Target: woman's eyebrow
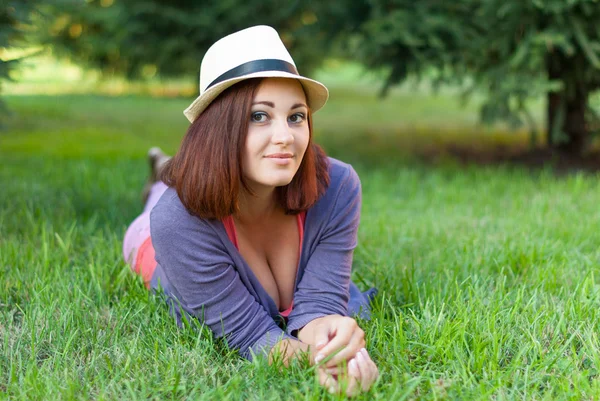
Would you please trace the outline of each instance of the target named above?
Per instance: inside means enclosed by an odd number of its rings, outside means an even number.
[[[272,108],[275,108],[275,104],[273,102],[267,101],[258,101],[252,103],[252,106],[260,104],[268,106]],[[290,110],[302,107],[308,108],[308,106],[306,104],[302,103],[295,103],[290,109]]]
[[[252,105],[262,104],[268,106],[272,108],[275,108],[275,104],[273,102],[267,101],[260,101],[256,102],[253,102]]]

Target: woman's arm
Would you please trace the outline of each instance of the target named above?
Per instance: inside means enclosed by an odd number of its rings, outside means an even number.
[[[310,255],[294,296],[294,308],[289,318],[288,333],[293,334],[296,330],[301,341],[311,343],[322,350],[323,358],[328,357],[339,351],[343,351],[340,357],[334,357],[327,363],[332,366],[356,354],[364,345],[364,334],[353,319],[345,317],[348,313],[349,290],[353,251],[356,246],[361,204],[361,191],[360,180],[350,165],[333,165],[331,172],[332,184],[320,205],[316,205],[310,213],[318,214],[318,218],[326,222],[320,230],[316,244]],[[324,343],[332,343],[328,346]]]
[[[230,348],[239,350],[241,355],[251,360],[253,354],[268,354],[271,348],[281,340],[290,337],[281,330],[261,304],[254,298],[242,281],[227,251],[211,225],[190,215],[178,202],[178,197],[165,200],[164,196],[151,213],[151,234],[156,253],[156,258],[169,282],[172,294],[167,294],[179,302],[184,311],[200,320],[218,337],[224,337]]]

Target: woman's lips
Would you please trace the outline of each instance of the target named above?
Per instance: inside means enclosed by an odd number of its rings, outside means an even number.
[[[268,158],[272,158],[283,159],[292,158],[293,155],[290,153],[274,153],[276,154],[272,154],[265,156]]]
[[[293,154],[289,153],[276,153],[274,154],[270,154],[266,156],[265,157],[270,160],[279,165],[286,165],[292,162]]]

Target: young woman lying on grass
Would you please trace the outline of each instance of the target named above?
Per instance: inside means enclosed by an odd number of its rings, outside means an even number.
[[[316,364],[320,383],[332,392],[344,391],[349,395],[369,389],[378,377],[378,370],[365,348],[364,332],[351,316],[368,313],[371,290],[363,295],[350,280],[353,250],[356,246],[361,202],[360,180],[350,165],[330,158],[312,141],[311,115],[325,104],[329,93],[322,84],[299,75],[293,61],[274,29],[258,25],[224,37],[210,48],[202,61],[200,75],[200,95],[184,113],[191,123],[177,153],[170,160],[156,148],[150,153],[154,176],[161,176],[150,188],[144,212],[129,227],[124,240],[124,257],[150,288],[163,290],[170,302],[172,312],[180,322],[183,313],[199,319],[245,358],[282,356],[284,361],[307,354],[312,364]],[[347,386],[340,386],[342,378],[347,379]]]

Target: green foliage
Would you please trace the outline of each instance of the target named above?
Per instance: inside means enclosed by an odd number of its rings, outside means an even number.
[[[465,100],[475,91],[484,93],[486,97],[479,115],[484,122],[506,121],[515,128],[527,121],[533,134],[538,130],[527,107],[529,100],[548,96],[547,127],[549,144],[570,143],[572,152],[580,152],[600,125],[600,121],[587,100],[600,86],[600,0],[463,0],[450,2],[441,0],[360,0],[329,2],[316,1],[208,0],[200,2],[155,0],[53,0],[44,4],[35,15],[39,42],[52,45],[56,52],[110,74],[115,73],[133,77],[171,76],[181,74],[195,75],[204,52],[217,39],[231,32],[256,24],[269,24],[278,29],[304,74],[329,56],[342,56],[356,60],[375,70],[385,71],[386,77],[381,94],[410,76],[425,77],[436,85],[447,83],[462,85]]]
[[[488,2],[482,3],[475,15],[488,25],[484,35],[472,43],[467,52],[469,56],[467,60],[475,74],[476,84],[487,88],[488,100],[482,110],[484,119],[491,120],[495,118],[516,119],[519,113],[526,112],[525,105],[528,98],[551,92],[563,98],[561,109],[549,110],[552,119],[559,113],[566,113],[568,105],[578,101],[587,102],[589,95],[600,88],[600,30],[594,21],[600,19],[600,3],[596,0],[578,0],[574,1],[518,1],[492,5]],[[566,141],[570,140],[571,132],[565,132],[565,126],[555,125],[554,138],[561,129]],[[477,47],[487,45],[485,50],[477,52]],[[552,127],[552,120],[546,123]]]
[[[25,30],[28,24],[31,10],[37,2],[33,0],[18,1],[10,0],[4,0],[0,7],[0,93],[2,89],[2,81],[10,79],[9,72],[14,69],[18,61],[16,58],[10,59],[6,56],[5,52],[7,48],[16,46],[22,43]],[[0,98],[0,128],[3,124],[3,119],[7,117],[8,110]]]
[[[501,118],[516,126],[531,118],[526,107],[527,100],[551,93],[558,93],[563,99],[563,113],[573,102],[583,98],[586,102],[589,95],[600,88],[600,5],[598,0],[545,1],[535,0],[465,0],[450,2],[439,0],[427,0],[416,2],[405,0],[352,1],[349,7],[323,2],[319,7],[319,29],[327,32],[343,42],[352,56],[361,60],[372,68],[383,68],[388,72],[383,93],[391,86],[400,82],[410,75],[425,75],[438,83],[461,82],[465,85],[465,95],[483,90],[488,97],[481,110],[481,118],[488,123]],[[331,19],[344,23],[330,24]]]
[[[216,40],[237,30],[259,24],[271,25],[282,31],[284,40],[291,49],[299,48],[299,38],[285,34],[291,29],[302,24],[300,8],[301,2],[280,2],[276,0],[260,1],[213,0],[198,2],[158,0],[94,0],[90,1],[76,0],[56,0],[43,6],[39,21],[38,41],[52,46],[58,54],[66,56],[86,65],[98,68],[107,73],[117,73],[132,77],[149,77],[157,73],[166,76],[182,74],[197,74],[203,54]],[[307,69],[316,55],[312,52],[305,52],[299,55]]]

